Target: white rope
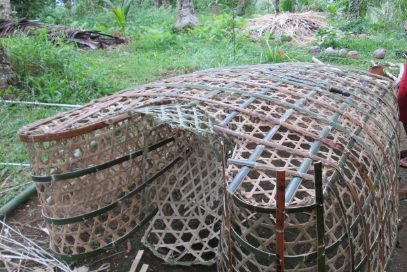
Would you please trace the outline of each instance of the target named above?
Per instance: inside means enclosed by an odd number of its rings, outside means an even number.
[[[82,107],[82,105],[64,104],[46,103],[34,102],[24,101],[20,101],[4,100],[5,103],[18,104],[28,104],[37,105],[52,106],[69,107],[73,107],[77,108]]]
[[[22,163],[0,163],[0,165],[9,166],[22,166],[26,167],[30,166],[30,164]]]

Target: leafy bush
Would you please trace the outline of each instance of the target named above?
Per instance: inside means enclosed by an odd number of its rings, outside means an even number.
[[[151,27],[140,26],[141,33],[137,42],[141,48],[160,49],[171,48],[169,47],[175,46],[182,42],[182,35],[177,35],[171,32],[171,26],[158,27],[154,25]]]
[[[221,41],[225,42],[232,38],[233,32],[233,25],[232,21],[233,19],[230,14],[221,14],[214,19],[210,16],[204,18],[204,22],[202,26],[197,26],[191,31],[191,35],[201,39],[204,39],[210,41],[214,40]],[[242,29],[246,21],[243,17],[235,17],[234,24],[235,29]]]
[[[55,0],[38,0],[34,1],[30,0],[10,0],[10,4],[12,8],[14,8],[17,12],[17,17],[19,18],[26,17],[30,19],[40,18],[39,17],[39,16],[44,8],[44,7],[48,7],[51,8],[55,7]]]
[[[288,11],[292,12],[292,1],[294,0],[283,0],[280,5],[280,9],[283,11]]]
[[[340,19],[336,21],[336,25],[338,26],[341,31],[356,34],[364,33],[367,32],[372,25],[371,22],[363,18],[359,18],[361,19],[353,20],[348,20]]]
[[[276,44],[273,47],[270,43],[270,39],[271,41],[274,37],[269,33],[271,32],[265,32],[265,33],[264,37],[259,37],[259,39],[263,45],[265,47],[264,48],[261,54],[266,56],[267,62],[272,62],[270,63],[277,62],[281,62],[287,58],[287,57],[282,49]]]
[[[341,31],[337,31],[332,27],[324,27],[326,28],[319,29],[315,34],[316,38],[318,38],[318,40],[317,44],[324,47],[336,47],[339,41],[339,38],[337,34],[342,34],[342,32]]]
[[[45,31],[40,31],[39,35],[32,37],[10,38],[1,40],[8,52],[13,68],[17,73],[18,83],[17,87],[14,91],[20,98],[46,102],[61,103],[82,103],[118,90],[122,87],[120,84],[115,85],[112,76],[108,76],[108,70],[104,70],[103,66],[92,66],[88,64],[87,52],[78,50],[74,46],[65,44],[62,40],[57,41],[53,44],[47,41]]]

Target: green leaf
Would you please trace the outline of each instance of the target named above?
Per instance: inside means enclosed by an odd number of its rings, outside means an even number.
[[[108,5],[111,9],[115,9],[115,7],[111,1],[107,0],[103,0],[107,5],[108,3]]]
[[[336,8],[336,4],[334,3],[328,6],[329,13],[330,12],[331,13],[335,13]]]
[[[123,10],[124,16],[127,16],[128,13],[131,5],[133,1],[134,0],[125,0],[124,4],[123,5]]]
[[[125,25],[125,17],[120,7],[116,9],[116,12],[115,10],[111,10],[111,11],[115,17],[116,20],[118,25],[120,26],[118,27],[124,27]]]
[[[111,11],[115,17],[117,23],[121,28],[121,23],[119,18],[115,10],[111,10]]]
[[[122,23],[123,24],[124,24],[126,19],[124,14],[121,8],[120,7],[116,9],[116,12],[119,18]]]

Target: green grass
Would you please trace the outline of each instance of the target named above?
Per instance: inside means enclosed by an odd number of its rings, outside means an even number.
[[[109,50],[83,50],[61,43],[55,45],[46,41],[43,33],[36,37],[7,38],[3,41],[19,80],[18,85],[0,93],[0,97],[43,102],[79,104],[84,104],[96,98],[112,94],[124,88],[208,68],[265,63],[273,60],[273,56],[267,58],[267,47],[253,40],[241,29],[246,21],[241,18],[236,18],[236,57],[234,53],[230,15],[222,15],[215,21],[205,12],[198,14],[203,25],[191,30],[177,32],[171,27],[176,17],[173,8],[168,10],[138,9],[132,8],[126,33],[132,37],[132,43]],[[20,105],[0,104],[0,118],[2,125],[0,132],[0,162],[19,163],[27,163],[27,157],[24,149],[17,136],[17,129],[36,120],[48,117],[67,109]],[[373,59],[372,54],[376,49],[382,47],[387,49],[386,61],[397,62],[405,62],[395,57],[394,52],[407,50],[404,34],[385,35],[377,33],[367,40],[342,38],[338,42],[336,49],[345,48],[360,51],[361,58],[356,60],[343,56],[327,56],[322,53],[315,56],[326,64],[348,66],[367,71]],[[107,10],[99,10],[86,16],[72,15],[70,11],[57,9],[53,11],[59,14],[58,22],[71,24],[84,27],[104,29],[108,32],[120,30],[114,25],[114,19]],[[10,167],[0,166],[0,184],[5,183],[0,190],[0,206],[17,194],[30,182],[28,168]],[[301,46],[291,42],[278,44],[270,42],[271,47],[278,46],[288,57],[284,61],[294,61],[311,62],[312,56],[307,53],[310,46]]]
[[[54,115],[59,112],[67,110],[67,108],[46,107],[30,106],[18,104],[6,104],[0,102],[0,118],[1,122],[0,139],[1,139],[0,146],[0,163],[28,163],[27,156],[23,144],[18,140],[17,132],[21,127],[37,120],[46,118]],[[31,182],[29,167],[9,166],[0,165],[0,207],[6,203],[16,195],[27,187]]]

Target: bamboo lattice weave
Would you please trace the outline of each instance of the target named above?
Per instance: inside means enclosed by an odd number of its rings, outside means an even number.
[[[345,68],[304,63],[285,63],[281,64],[231,67],[207,70],[126,89],[114,95],[96,100],[84,106],[26,126],[19,131],[20,138],[25,144],[42,205],[44,217],[51,234],[51,248],[62,258],[71,259],[87,257],[100,252],[148,224],[143,241],[156,255],[173,264],[211,264],[219,260],[219,271],[229,270],[228,251],[232,251],[232,263],[235,271],[274,271],[276,266],[276,187],[277,171],[285,171],[284,266],[285,271],[315,271],[318,263],[325,265],[325,271],[383,271],[390,262],[397,234],[399,133],[397,99],[393,82],[383,77],[373,78],[367,73]],[[323,218],[317,210],[313,164],[322,161]],[[227,193],[231,227],[231,249],[227,244],[222,193]],[[221,141],[225,143],[227,160],[226,177],[228,183],[227,192],[223,191]],[[318,260],[320,246],[324,247],[325,260]],[[318,230],[324,239],[318,241]]]

